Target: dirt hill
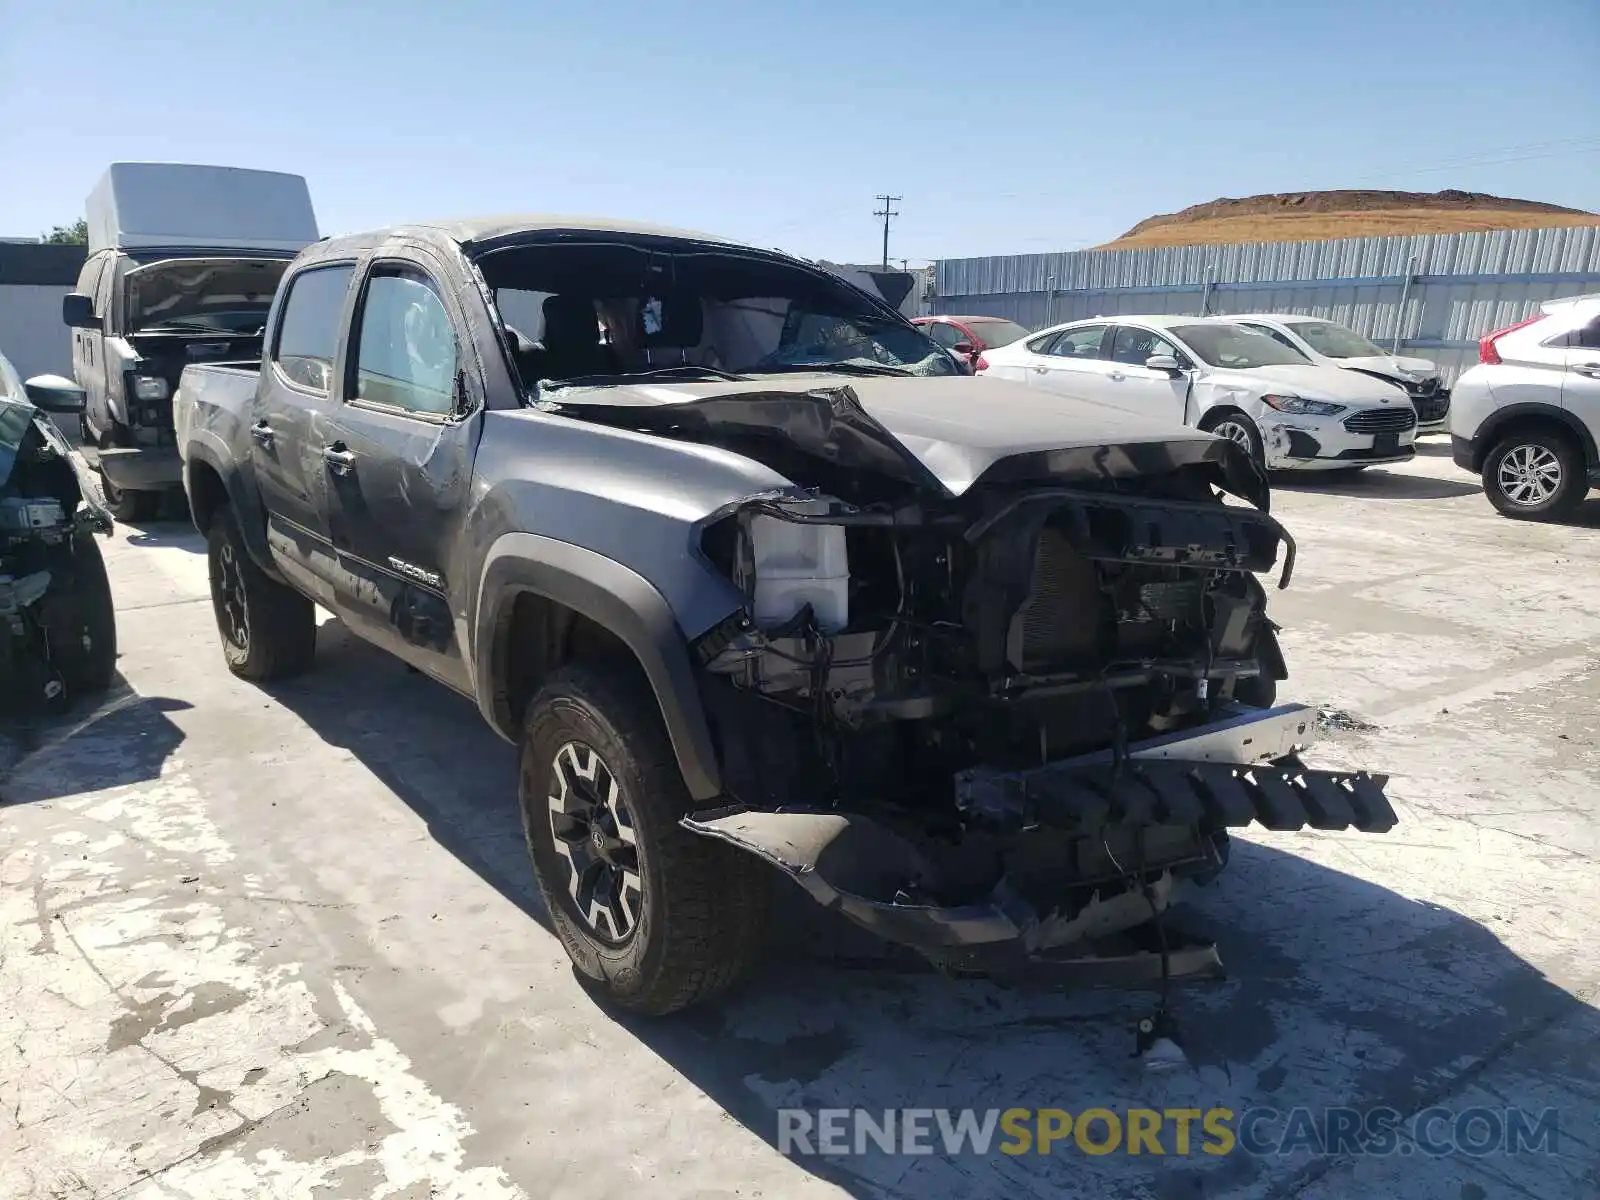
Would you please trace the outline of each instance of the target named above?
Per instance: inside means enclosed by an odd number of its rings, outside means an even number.
[[[1459,232],[1552,226],[1600,225],[1600,214],[1544,203],[1455,190],[1428,193],[1364,190],[1334,190],[1220,199],[1146,219],[1125,234],[1099,249],[1258,241],[1293,241],[1397,234]]]

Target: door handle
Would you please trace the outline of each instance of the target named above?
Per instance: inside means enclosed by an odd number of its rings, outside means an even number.
[[[1049,368],[1047,366],[1039,365],[1034,365],[1031,369],[1036,373],[1042,374],[1047,372]]]
[[[1109,373],[1109,378],[1114,381],[1123,381],[1126,377],[1125,373],[1118,370],[1114,370]]]
[[[329,468],[335,475],[346,475],[353,471],[356,458],[355,454],[347,449],[342,442],[336,442],[324,447],[322,453],[323,457]]]
[[[1600,379],[1600,363],[1585,363],[1574,365],[1573,370],[1577,373],[1586,377]]]
[[[253,439],[264,446],[270,446],[273,440],[274,432],[269,424],[264,420],[259,420],[250,427],[250,433]]]

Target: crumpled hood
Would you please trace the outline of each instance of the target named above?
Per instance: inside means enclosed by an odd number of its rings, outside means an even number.
[[[1307,363],[1238,370],[1223,368],[1208,368],[1204,377],[1206,383],[1243,390],[1256,397],[1267,393],[1296,395],[1305,398],[1348,404],[1394,403],[1405,395],[1393,386],[1356,371]]]
[[[1425,379],[1437,374],[1438,368],[1432,361],[1420,358],[1388,355],[1349,358],[1338,360],[1342,368],[1363,371],[1370,371],[1401,378],[1408,374],[1415,379]]]
[[[627,409],[684,406],[719,399],[751,398],[750,413],[758,412],[762,397],[805,397],[849,388],[864,413],[885,430],[954,496],[966,491],[981,475],[1002,461],[1069,451],[1105,463],[1107,473],[1141,473],[1130,464],[1113,461],[1139,456],[1143,447],[1159,451],[1158,457],[1223,461],[1213,447],[1229,444],[1195,429],[1000,379],[963,376],[876,377],[810,372],[758,377],[746,381],[662,382],[547,390],[540,403],[581,417],[583,408]],[[781,427],[797,410],[772,403],[773,421]]]

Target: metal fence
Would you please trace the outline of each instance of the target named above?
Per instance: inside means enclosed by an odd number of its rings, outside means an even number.
[[[1541,301],[1600,290],[1600,226],[1582,226],[1467,233],[1087,251],[945,260],[937,262],[934,312],[1000,315],[1033,329],[1081,318],[1139,313],[1223,315],[1246,312],[1303,313],[1343,323],[1394,351],[1421,355],[1437,362],[1448,382],[1476,358],[1476,342],[1483,334],[1532,315]]]

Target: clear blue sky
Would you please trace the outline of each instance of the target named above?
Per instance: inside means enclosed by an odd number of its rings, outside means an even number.
[[[902,194],[890,254],[913,259],[1067,249],[1112,238],[1143,217],[1222,196],[1330,187],[1471,188],[1600,211],[1600,4],[1593,0],[1461,0],[1445,3],[1195,0],[889,3],[624,0],[366,0],[144,0],[0,0],[0,235],[27,236],[76,218],[104,164],[117,159],[201,162],[280,169],[307,176],[323,230],[335,233],[423,217],[520,210],[581,211],[687,225],[816,257],[874,262],[879,252],[874,193]]]

